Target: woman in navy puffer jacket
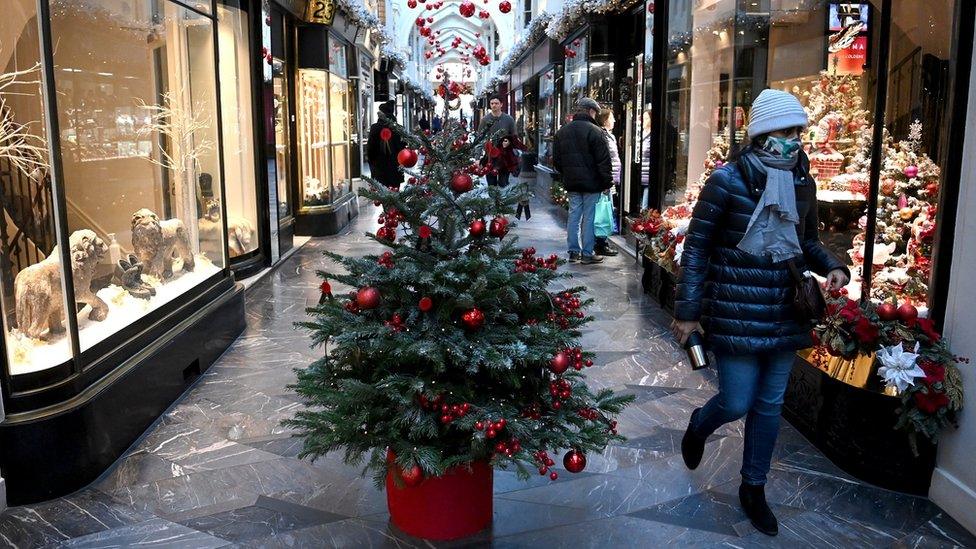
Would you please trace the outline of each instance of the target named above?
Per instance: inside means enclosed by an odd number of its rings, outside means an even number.
[[[807,115],[797,99],[784,91],[764,90],[754,102],[748,131],[753,140],[737,160],[713,172],[702,190],[685,240],[676,292],[674,334],[684,343],[690,333],[702,327],[707,343],[716,356],[720,392],[703,407],[693,412],[682,445],[682,453],[689,469],[699,466],[707,437],[724,424],[746,417],[740,500],[744,510],[758,530],[773,536],[778,532],[777,521],[765,501],[764,487],[779,427],[781,408],[796,351],[811,346],[811,323],[798,321],[792,307],[795,284],[788,265],[791,260],[800,271],[810,270],[827,277],[830,288],[841,288],[851,279],[848,269],[819,241],[815,182],[808,172],[808,160],[801,150],[800,135],[807,124]]]

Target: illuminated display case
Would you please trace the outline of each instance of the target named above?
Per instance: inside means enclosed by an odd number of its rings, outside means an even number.
[[[9,0],[0,29],[0,138],[9,145],[0,151],[0,306],[3,328],[0,381],[6,417],[0,425],[0,468],[5,472],[11,504],[43,499],[73,491],[94,479],[230,344],[243,327],[243,295],[229,274],[224,151],[216,63],[217,36],[214,5],[196,11],[173,2],[137,0],[46,1]],[[45,482],[35,482],[39,471],[44,471]]]
[[[322,26],[301,27],[298,34],[297,109],[296,139],[298,156],[298,175],[297,179],[299,203],[296,213],[296,234],[316,236],[336,233],[358,214],[358,206],[352,188],[352,175],[350,149],[355,120],[353,115],[356,98],[355,89],[349,82],[350,64],[355,62],[355,49]]]

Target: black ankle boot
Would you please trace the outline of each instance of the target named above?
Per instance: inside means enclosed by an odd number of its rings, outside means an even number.
[[[684,461],[689,470],[694,470],[700,465],[703,455],[707,437],[702,437],[692,432],[692,427],[701,409],[699,408],[692,412],[688,427],[681,441],[681,450]]]
[[[739,492],[740,502],[745,513],[755,528],[764,534],[770,536],[774,536],[778,535],[778,522],[766,501],[763,485],[750,485],[744,483],[740,485]]]

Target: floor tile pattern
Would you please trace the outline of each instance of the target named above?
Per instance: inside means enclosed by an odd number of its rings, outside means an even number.
[[[636,396],[636,402],[619,419],[619,429],[629,440],[590,457],[587,471],[574,476],[564,472],[555,483],[543,476],[520,482],[511,471],[495,473],[495,519],[490,531],[454,544],[430,544],[405,536],[389,524],[384,493],[335,455],[312,462],[297,459],[302,443],[280,424],[301,406],[286,386],[294,380],[293,368],[310,363],[320,351],[309,348],[307,336],[293,326],[320,297],[315,270],[332,268],[322,256],[323,249],[358,255],[379,249],[362,232],[374,229],[375,214],[367,204],[364,213],[342,236],[314,239],[247,291],[247,330],[225,354],[97,483],[73,495],[38,505],[9,509],[0,516],[0,547],[290,547],[667,547],[976,547],[976,539],[926,499],[901,495],[859,483],[836,467],[784,422],[767,493],[781,520],[781,536],[771,539],[754,531],[738,507],[737,493],[742,441],[742,424],[727,425],[708,441],[701,467],[688,472],[680,457],[680,439],[690,413],[716,391],[715,375],[691,371],[667,330],[668,316],[641,292],[638,264],[624,253],[597,266],[568,266],[578,276],[565,284],[586,284],[596,304],[589,310],[596,319],[585,332],[582,342],[599,356],[588,377],[595,388],[610,387]],[[514,230],[521,240],[546,254],[564,252],[564,232],[550,206],[535,204],[533,218]]]

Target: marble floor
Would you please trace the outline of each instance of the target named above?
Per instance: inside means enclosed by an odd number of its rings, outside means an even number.
[[[641,292],[638,264],[623,254],[597,266],[568,266],[596,300],[590,311],[596,318],[585,333],[584,344],[598,354],[597,366],[588,371],[592,386],[616,388],[636,395],[636,403],[620,417],[619,428],[630,440],[589,458],[587,470],[577,475],[563,474],[556,482],[540,477],[521,483],[512,473],[498,472],[495,478],[495,517],[491,531],[452,546],[545,547],[929,547],[976,546],[976,539],[928,500],[894,493],[863,484],[837,469],[790,426],[783,426],[767,493],[781,520],[781,536],[771,539],[754,531],[738,508],[736,493],[742,439],[741,424],[728,425],[709,441],[703,465],[695,472],[685,470],[677,447],[689,413],[713,394],[717,385],[711,372],[692,372],[665,328],[670,318]],[[292,368],[310,363],[319,351],[310,349],[307,336],[292,326],[319,297],[316,269],[329,269],[321,251],[363,254],[378,248],[361,234],[375,225],[371,206],[343,235],[313,240],[247,291],[247,330],[226,354],[100,480],[76,494],[38,505],[9,509],[0,516],[0,547],[414,547],[433,545],[397,533],[388,523],[384,494],[334,455],[310,463],[296,458],[301,443],[279,424],[299,409],[299,402],[286,387],[293,379]],[[553,208],[537,202],[533,218],[516,229],[523,243],[547,253],[564,251],[564,234]]]

